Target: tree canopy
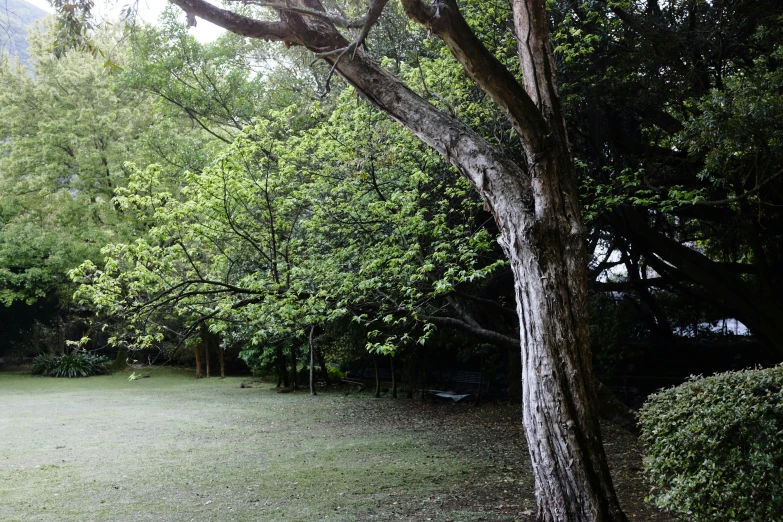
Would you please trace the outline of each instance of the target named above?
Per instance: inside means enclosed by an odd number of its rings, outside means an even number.
[[[540,520],[622,520],[601,448],[593,379],[594,355],[600,373],[639,352],[653,354],[698,343],[726,346],[738,357],[760,346],[780,359],[780,205],[783,97],[783,8],[776,2],[543,1],[402,3],[228,2],[226,10],[199,0],[173,0],[158,25],[94,26],[87,1],[58,4],[61,16],[32,39],[34,75],[9,58],[0,67],[0,181],[9,197],[0,198],[0,296],[8,307],[57,295],[68,304],[76,283],[79,310],[99,313],[114,346],[139,349],[196,343],[242,346],[245,357],[281,361],[284,344],[296,370],[296,345],[334,342],[361,346],[371,353],[403,357],[447,346],[454,331],[472,337],[464,351],[483,356],[487,344],[519,361],[523,396],[525,425],[536,473]],[[230,30],[214,43],[201,44],[187,32],[196,17]],[[715,332],[717,323],[741,320],[750,336]]]

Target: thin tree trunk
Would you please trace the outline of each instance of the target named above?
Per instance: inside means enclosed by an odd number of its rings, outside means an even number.
[[[203,340],[205,360],[206,378],[210,378],[210,352],[209,348],[211,339],[210,338],[210,333],[208,332]]]
[[[390,365],[392,385],[392,397],[393,399],[397,399],[397,385],[396,381],[394,364],[394,360],[393,356],[390,356]]]
[[[291,382],[294,389],[299,390],[298,381],[298,373],[297,369],[298,363],[297,359],[296,348],[293,342],[290,347],[291,361],[292,366],[291,371],[291,376],[292,378]]]
[[[380,381],[379,370],[377,360],[377,355],[373,355],[373,359],[375,374],[375,398],[380,398]]]
[[[218,342],[217,349],[218,357],[220,369],[220,375],[221,379],[225,379],[225,368],[224,353],[224,349]]]
[[[314,385],[314,351],[313,334],[315,326],[311,325],[309,340],[310,361],[309,364],[309,378],[310,392],[313,396],[317,395]]]
[[[281,344],[278,344],[276,348],[276,354],[278,374],[278,379],[277,388],[280,388],[281,384],[287,388],[289,384],[287,369],[286,358]]]
[[[194,351],[196,367],[196,372],[195,379],[201,379],[202,377],[201,369],[200,352],[200,343],[196,343],[194,347]]]

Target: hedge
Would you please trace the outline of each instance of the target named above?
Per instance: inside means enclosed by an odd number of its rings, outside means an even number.
[[[645,450],[644,468],[652,484],[650,502],[692,522],[766,522],[783,521],[783,365],[774,368],[725,373],[705,378],[693,378],[684,384],[652,395],[641,409],[640,424]]]

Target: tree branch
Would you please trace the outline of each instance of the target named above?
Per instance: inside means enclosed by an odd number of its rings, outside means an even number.
[[[516,350],[520,350],[520,340],[500,333],[495,331],[485,329],[478,326],[473,326],[461,320],[449,317],[435,316],[419,316],[420,319],[427,321],[433,324],[447,327],[457,329],[494,344]]]
[[[239,35],[273,41],[281,41],[290,44],[302,44],[287,23],[281,20],[275,21],[262,21],[240,15],[231,11],[219,8],[203,0],[168,0],[179,7],[188,14],[196,16],[215,24]]]
[[[545,149],[550,131],[548,124],[532,99],[512,74],[493,54],[489,52],[469,26],[459,10],[455,0],[443,0],[426,6],[421,0],[402,0],[403,7],[410,18],[426,27],[441,38],[470,77],[497,103],[521,138],[529,156],[533,157]]]

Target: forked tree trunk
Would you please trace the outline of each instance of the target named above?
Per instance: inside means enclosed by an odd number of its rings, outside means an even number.
[[[485,48],[460,13],[455,0],[440,0],[431,4],[418,0],[401,0],[408,16],[442,39],[464,70],[503,112],[521,140],[527,160],[522,167],[459,120],[436,109],[361,51],[342,52],[349,44],[329,19],[304,12],[324,12],[320,0],[291,0],[279,9],[280,19],[271,21],[252,20],[213,6],[202,0],[169,0],[185,10],[240,34],[301,45],[319,54],[362,95],[417,135],[422,141],[445,156],[472,183],[495,218],[501,234],[500,242],[509,259],[514,277],[521,338],[524,426],[535,475],[539,522],[625,522],[611,482],[600,434],[587,327],[586,251],[572,158],[556,91],[555,66],[550,47],[545,0],[512,0],[523,84]],[[373,0],[366,19],[376,22],[386,0]],[[380,391],[376,373],[376,395]]]

